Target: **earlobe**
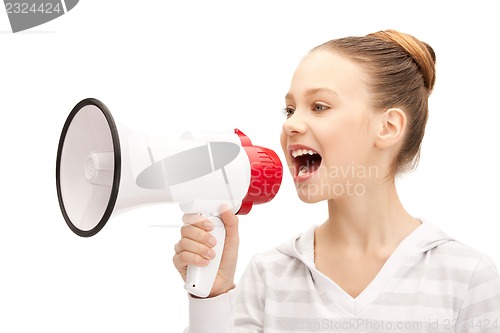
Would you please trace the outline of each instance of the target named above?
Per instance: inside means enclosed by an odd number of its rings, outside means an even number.
[[[377,136],[376,145],[381,148],[385,148],[390,146],[395,145],[400,142],[405,130],[407,121],[405,113],[401,109],[397,108],[390,108],[381,114],[379,131]]]

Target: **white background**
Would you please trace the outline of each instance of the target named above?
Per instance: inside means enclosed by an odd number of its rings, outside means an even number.
[[[114,1],[82,0],[71,12],[53,21],[22,33],[12,34],[6,14],[0,12],[0,190],[0,332],[180,332],[187,324],[187,299],[182,282],[171,262],[174,244],[178,240],[181,213],[176,205],[146,207],[111,219],[101,233],[91,238],[79,238],[66,226],[58,206],[55,183],[55,165],[57,146],[62,127],[72,107],[82,98],[95,97],[106,103],[116,120],[142,133],[175,138],[187,129],[223,131],[238,127],[256,143],[274,149],[283,157],[279,144],[283,102],[294,68],[309,49],[329,39],[350,35],[363,35],[382,29],[392,28],[408,32],[429,43],[437,53],[437,83],[430,101],[431,113],[419,168],[399,181],[400,196],[411,214],[433,221],[452,236],[490,255],[500,265],[498,144],[500,140],[498,41],[499,21],[492,1],[455,1],[444,7],[436,1],[184,1]],[[326,216],[326,204],[306,205],[298,200],[289,174],[285,174],[284,183],[278,195],[270,204],[254,207],[250,215],[240,217],[242,242],[237,277],[241,275],[251,255],[269,249],[314,224],[321,223]]]

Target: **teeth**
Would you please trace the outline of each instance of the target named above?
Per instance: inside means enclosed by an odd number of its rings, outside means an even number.
[[[319,154],[318,153],[312,150],[303,149],[299,149],[297,150],[292,150],[291,153],[294,158],[308,154],[310,155],[317,154]]]

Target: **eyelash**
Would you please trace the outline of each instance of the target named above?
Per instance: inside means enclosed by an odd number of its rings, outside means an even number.
[[[325,111],[329,109],[330,107],[326,105],[318,103],[315,103],[314,106],[314,111],[319,112]],[[321,107],[321,110],[317,110],[317,107]]]
[[[292,116],[295,110],[289,107],[286,107],[282,109],[282,113],[288,118]]]
[[[322,112],[328,110],[330,107],[326,105],[318,103],[314,103],[312,106],[312,111],[315,112]],[[296,110],[291,107],[287,107],[289,106],[286,107],[282,109],[282,113],[288,118],[292,116]],[[318,111],[318,107],[320,108]]]

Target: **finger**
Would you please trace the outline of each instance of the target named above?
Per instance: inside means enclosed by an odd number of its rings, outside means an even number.
[[[220,216],[222,220],[226,227],[230,227],[233,226],[238,223],[238,218],[227,205],[223,205],[220,210]]]
[[[207,231],[211,231],[214,227],[213,223],[203,216],[198,214],[184,214],[182,218],[184,225],[193,225]]]
[[[222,206],[220,216],[225,226],[226,232],[226,241],[237,244],[238,242],[238,217],[226,206]]]
[[[198,255],[206,259],[214,259],[216,254],[214,250],[210,247],[194,241],[188,238],[183,238],[177,243],[176,250],[177,254],[181,253],[185,251],[193,253]]]
[[[182,252],[173,256],[173,261],[174,265],[178,271],[183,271],[185,270],[187,266],[192,266],[203,267],[208,265],[210,261],[207,259],[203,258],[203,257],[193,253],[185,251]]]
[[[181,234],[182,238],[187,238],[194,241],[202,244],[206,246],[211,247],[215,246],[217,242],[215,238],[209,232],[198,227],[193,225],[184,225],[181,229]]]

